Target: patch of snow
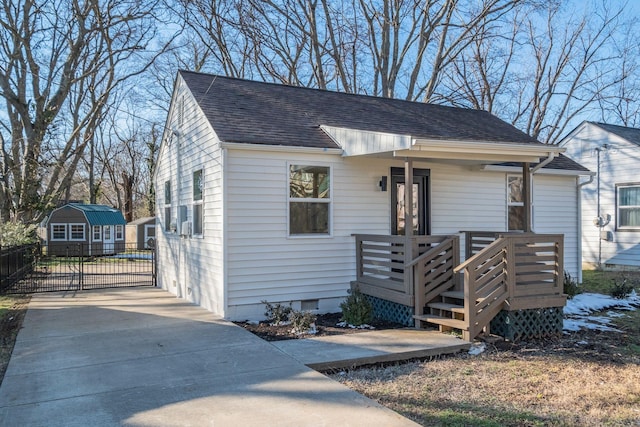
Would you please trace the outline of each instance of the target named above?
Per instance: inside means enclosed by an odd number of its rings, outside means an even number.
[[[484,352],[486,349],[486,344],[483,342],[479,343],[476,343],[472,344],[471,348],[469,349],[468,354],[475,356],[480,354]]]
[[[608,309],[623,310],[634,310],[640,307],[640,297],[634,290],[626,299],[617,299],[607,295],[591,293],[579,294],[572,299],[568,300],[563,312],[565,317],[563,325],[563,331],[578,331],[581,329],[586,329],[615,332],[621,332],[618,329],[608,326],[613,318],[621,317],[623,314],[609,310],[604,316],[593,316],[590,314]]]
[[[368,329],[372,330],[376,328],[375,327],[367,324],[357,325],[353,325],[343,321],[336,323],[337,328],[338,327],[356,329]]]

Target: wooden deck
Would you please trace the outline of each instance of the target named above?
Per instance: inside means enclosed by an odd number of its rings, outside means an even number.
[[[401,236],[356,235],[357,277],[354,283],[363,293],[400,304],[413,307],[417,327],[423,322],[439,324],[441,330],[460,329],[468,342],[488,328],[490,321],[501,311],[565,306],[567,296],[563,294],[563,236],[549,234],[482,232],[464,232],[466,261],[460,263],[459,236],[414,236],[409,238]]]

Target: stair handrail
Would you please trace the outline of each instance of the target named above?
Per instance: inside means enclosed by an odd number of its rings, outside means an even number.
[[[509,269],[513,266],[506,260],[509,256],[509,247],[511,242],[508,236],[500,236],[499,238],[477,253],[454,268],[454,272],[464,271],[464,317],[468,327],[468,331],[463,331],[463,339],[470,341],[476,337],[490,322],[503,307],[509,295],[509,287],[508,280],[511,275]],[[479,280],[472,276],[471,272],[501,252],[505,253],[499,262],[504,264],[503,270],[498,277],[504,277],[499,280],[492,276],[488,279],[482,278],[481,280],[486,280],[486,284],[494,285],[504,279],[505,275],[507,281],[502,291],[498,288],[494,290],[486,297],[478,295]]]
[[[455,235],[448,235],[442,241],[426,252],[416,258],[406,265],[406,268],[413,268],[414,315],[421,315],[426,303],[426,283],[423,283],[424,271],[424,261],[433,258],[435,259],[439,253],[450,245],[453,257],[452,267],[459,263],[459,237]],[[449,283],[454,286],[456,282],[453,270],[451,270]],[[419,326],[419,321],[416,321],[416,326]]]

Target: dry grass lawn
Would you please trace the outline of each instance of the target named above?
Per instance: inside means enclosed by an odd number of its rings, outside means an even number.
[[[640,364],[566,356],[559,352],[532,352],[493,350],[479,356],[460,355],[444,359],[382,367],[375,367],[333,374],[333,378],[425,426],[565,426],[640,425]]]
[[[333,373],[332,378],[425,426],[640,426],[640,310],[620,312],[625,315],[613,319],[613,325],[624,332],[581,331],[553,339],[535,342],[511,343],[500,341],[487,345],[487,351],[477,356],[472,356],[466,353],[428,361],[415,361],[404,364],[371,367]],[[616,276],[597,273],[586,276],[601,288],[595,289],[606,294],[611,285],[608,279]],[[590,285],[582,289],[589,292]]]

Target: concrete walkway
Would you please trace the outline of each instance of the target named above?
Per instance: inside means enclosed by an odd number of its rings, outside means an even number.
[[[354,334],[327,336],[296,340],[275,341],[272,344],[307,366],[317,370],[324,370],[355,367],[370,364],[436,356],[454,353],[471,348],[471,344],[453,336],[434,331],[410,329],[396,329],[365,332]]]
[[[34,295],[31,301],[0,391],[0,426],[108,426],[119,425],[142,426],[409,426],[416,424],[314,371],[269,343],[203,309],[184,302],[164,291],[152,287]]]

